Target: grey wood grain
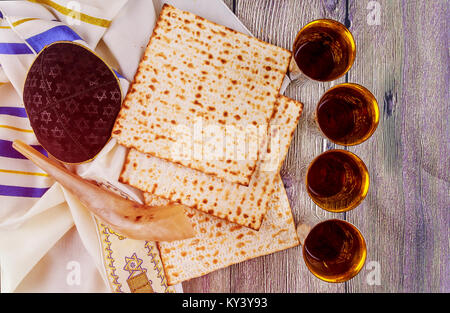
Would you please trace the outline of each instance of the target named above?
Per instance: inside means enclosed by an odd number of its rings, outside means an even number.
[[[341,20],[345,18],[345,1],[336,1],[331,4],[323,1],[239,1],[235,13],[256,37],[274,44],[290,49],[297,33],[303,25],[314,19],[325,17]],[[313,109],[320,96],[331,84],[308,83],[302,86],[294,85],[290,86],[285,94],[304,103],[304,112],[296,132],[287,158],[282,170],[282,177],[285,183],[296,223],[302,222],[305,218],[313,216],[315,220],[325,219],[329,214],[317,209],[305,193],[303,181],[307,165],[314,157],[322,151],[323,140],[311,125],[313,120]],[[306,292],[312,290],[323,292],[335,292],[344,291],[343,286],[324,283],[311,275],[304,264],[302,257],[301,246],[257,259],[250,265],[246,262],[232,266],[232,289],[236,291],[250,291],[256,285],[260,286],[258,291],[271,292]],[[261,274],[248,281],[241,279],[256,267]]]
[[[450,291],[449,272],[449,215],[450,211],[449,148],[449,80],[448,19],[448,2],[444,1],[414,2],[402,1],[404,36],[403,83],[404,88],[402,93],[403,107],[402,133],[403,185],[405,197],[405,214],[409,217],[405,226],[405,253],[403,259],[403,273],[405,277],[415,277],[415,280],[404,280],[404,288],[409,291]]]
[[[184,290],[192,292],[207,292],[212,290],[204,289],[212,279],[221,279],[223,289],[214,291],[251,292],[305,292],[309,291],[332,292],[344,291],[344,286],[325,283],[313,277],[306,268],[302,259],[301,246],[271,255],[244,262],[216,272],[206,276],[183,283]],[[294,0],[278,1],[234,1],[235,14],[256,37],[271,43],[290,49],[296,34],[302,26],[312,20],[324,17],[332,18],[344,22],[345,16],[345,1],[298,1]],[[286,161],[283,167],[282,173],[293,212],[296,223],[312,216],[315,221],[326,219],[330,214],[326,213],[315,206],[305,193],[303,182],[306,168],[309,162],[323,150],[324,140],[313,127],[313,112],[315,105],[324,91],[337,82],[324,84],[311,83],[301,86],[293,85],[289,87],[285,94],[290,97],[302,101],[305,105],[302,120],[296,132]],[[231,9],[233,3],[227,3]],[[228,286],[228,273],[230,285]]]
[[[381,25],[369,25],[366,18],[369,11],[364,1],[349,1],[349,18],[353,24],[351,28],[358,45],[357,61],[349,73],[349,81],[360,83],[371,89],[379,102],[381,116],[379,129],[369,141],[351,149],[365,160],[371,174],[371,187],[366,201],[358,208],[347,214],[347,219],[358,226],[365,235],[369,249],[368,258],[381,264],[381,285],[368,286],[363,274],[348,282],[348,291],[379,292],[399,291],[404,292],[436,292],[449,291],[448,278],[449,198],[448,81],[448,55],[446,30],[447,4],[443,1],[379,1],[381,10]]]
[[[367,8],[367,2],[350,1],[348,18],[351,22],[351,30],[357,44],[357,56],[354,65],[348,74],[348,80],[363,85],[371,91],[379,102],[380,114],[380,121],[377,131],[369,140],[356,147],[348,149],[357,154],[367,165],[371,178],[369,192],[364,202],[358,207],[346,214],[347,219],[361,230],[366,240],[368,251],[366,265],[373,261],[380,263],[381,277],[380,285],[368,285],[366,279],[366,270],[362,269],[362,273],[347,283],[350,291],[401,291],[403,276],[401,268],[404,249],[403,239],[405,214],[404,209],[404,195],[402,186],[401,133],[400,125],[402,117],[400,108],[402,89],[403,28],[401,20],[401,3],[397,1],[379,1],[381,10],[381,25],[369,25],[366,18],[370,12]]]
[[[346,219],[358,227],[366,238],[368,253],[366,265],[380,265],[380,284],[369,284],[368,279],[375,268],[365,267],[359,275],[344,284],[328,284],[317,279],[308,272],[302,259],[300,247],[251,260],[184,283],[185,292],[434,292],[449,292],[449,215],[450,209],[448,76],[449,60],[447,26],[448,4],[444,1],[416,1],[384,0],[373,1],[349,0],[315,0],[311,1],[289,0],[272,1],[266,0],[227,0],[227,4],[256,37],[280,46],[290,49],[297,32],[307,22],[319,18],[331,18],[348,25],[356,40],[357,54],[355,64],[345,77],[331,83],[309,82],[301,86],[292,83],[285,94],[304,103],[304,111],[281,173],[291,205],[296,223],[313,223],[330,218]],[[380,124],[372,138],[360,145],[348,148],[364,160],[372,177],[368,197],[361,205],[348,213],[336,214],[327,213],[313,204],[306,193],[304,182],[307,167],[311,160],[323,151],[336,147],[320,135],[314,123],[313,112],[320,97],[329,87],[346,81],[358,83],[371,90],[379,102]],[[376,25],[367,17],[375,10],[368,2],[380,3],[380,24]]]

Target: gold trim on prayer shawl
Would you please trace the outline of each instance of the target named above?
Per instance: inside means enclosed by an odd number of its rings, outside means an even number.
[[[0,125],[0,128],[5,128],[21,132],[32,133],[33,133],[33,130],[27,129],[18,128],[13,126],[5,125]]]
[[[14,170],[0,169],[0,172],[3,173],[16,174],[27,175],[38,176],[49,177],[49,175],[45,173],[32,172],[18,171]]]
[[[110,26],[111,22],[110,20],[95,17],[70,9],[69,9],[50,0],[27,0],[30,2],[47,5],[64,15],[69,16],[74,19],[77,19],[83,22],[102,27],[107,28]]]

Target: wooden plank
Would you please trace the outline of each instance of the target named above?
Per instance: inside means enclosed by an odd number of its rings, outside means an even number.
[[[346,287],[342,284],[328,284],[319,280],[309,273],[304,264],[299,247],[242,263],[183,284],[186,291],[197,292],[213,291],[206,288],[212,281],[217,282],[217,286],[221,285],[223,289],[214,289],[214,291],[252,292],[342,292]],[[309,162],[327,148],[334,147],[325,141],[316,128],[314,122],[314,109],[322,94],[333,85],[345,81],[344,78],[331,83],[309,82],[302,86],[294,84],[287,89],[286,94],[290,97],[302,101],[305,105],[303,116],[294,138],[289,153],[282,170],[282,175],[291,205],[296,223],[307,221],[312,224],[333,216],[314,205],[306,193],[303,182]],[[320,18],[331,18],[345,23],[346,1],[298,1],[292,0],[279,2],[260,1],[234,1],[235,13],[256,37],[280,46],[290,49],[296,34],[301,27],[310,21]],[[231,279],[231,286],[227,287],[228,279]]]
[[[315,206],[306,194],[303,181],[306,167],[311,160],[323,150],[323,140],[312,126],[314,118],[313,113],[315,105],[325,90],[333,84],[312,82],[302,86],[294,85],[289,87],[285,94],[290,97],[301,101],[305,104],[304,111],[282,171],[282,175],[290,201],[296,223],[306,219],[316,222],[330,215]],[[295,36],[302,26],[315,19],[327,17],[343,22],[345,15],[345,1],[298,1],[294,0],[276,1],[237,1],[236,14],[256,37],[291,50]],[[303,261],[301,246],[233,266],[231,272],[232,285],[231,289],[235,292],[247,292],[251,291],[260,292],[337,292],[344,291],[344,285],[329,284],[322,282],[309,273]]]
[[[235,1],[232,0],[223,0],[223,1],[234,13],[234,6],[233,2]]]
[[[223,0],[231,9],[236,4],[238,16],[258,38],[289,48],[298,29],[308,21],[316,18],[327,17],[345,21],[345,7],[348,7],[348,19],[358,47],[357,59],[347,78],[350,82],[357,82],[369,88],[379,100],[381,117],[379,129],[368,142],[349,149],[359,155],[367,163],[371,176],[371,187],[367,198],[361,206],[346,214],[334,215],[326,214],[311,203],[304,189],[304,178],[307,165],[319,152],[333,147],[315,131],[312,113],[320,96],[328,87],[344,80],[328,84],[311,83],[302,87],[290,86],[285,94],[305,102],[305,112],[282,170],[282,176],[293,210],[296,223],[306,219],[315,221],[332,217],[345,218],[356,225],[365,235],[369,250],[368,261],[378,261],[381,266],[381,285],[368,285],[367,280],[370,270],[364,269],[361,274],[346,284],[328,284],[321,282],[308,273],[301,258],[301,247],[242,263],[182,284],[186,292],[256,292],[260,291],[287,292],[309,291],[318,292],[330,291],[343,292],[450,292],[449,273],[449,213],[450,195],[449,162],[448,85],[447,10],[446,1],[401,1],[379,0],[381,11],[381,25],[368,25],[367,18],[369,1],[327,1],[249,1]]]
[[[443,69],[448,68],[448,56],[446,36],[446,3],[437,1],[423,2],[379,0],[381,17],[379,26],[367,21],[367,14],[374,13],[375,7],[367,7],[367,1],[350,0],[349,5],[349,18],[358,49],[356,61],[348,76],[350,81],[359,83],[370,89],[378,100],[381,114],[379,128],[370,140],[356,147],[349,148],[366,162],[371,175],[371,184],[368,196],[362,205],[347,214],[347,219],[358,227],[366,237],[368,248],[368,262],[375,261],[380,264],[381,274],[380,285],[368,285],[368,269],[346,284],[349,292],[433,292],[449,290],[448,277],[449,174],[448,141],[441,135],[448,136],[448,87]]]
[[[350,291],[395,291],[401,279],[401,273],[396,271],[401,264],[403,225],[404,213],[402,209],[404,205],[403,190],[401,184],[401,134],[398,125],[402,117],[398,107],[401,94],[403,44],[402,39],[401,9],[399,1],[383,1],[383,8],[381,25],[368,25],[367,16],[370,12],[366,8],[367,2],[350,1],[349,9],[350,29],[354,36],[357,46],[357,55],[354,65],[348,74],[348,80],[365,86],[372,92],[379,102],[380,114],[380,122],[377,130],[371,139],[356,147],[348,149],[357,154],[367,165],[371,179],[371,183],[367,197],[363,203],[352,211],[347,213],[347,220],[359,228],[365,237],[368,249],[367,264],[372,261],[379,262],[381,271],[381,285],[368,285],[366,281],[366,273],[363,268],[362,273],[347,283]],[[391,53],[384,53],[380,52],[380,47]],[[394,250],[401,253],[392,253]]]
[[[416,292],[450,292],[449,271],[449,215],[450,201],[449,116],[450,111],[448,103],[449,99],[448,71],[449,67],[448,36],[448,1],[434,1],[418,2],[402,1],[404,33],[403,90],[402,97],[403,109],[402,132],[403,186],[405,197],[405,212],[406,216],[404,242],[408,243],[405,248],[402,267],[404,277],[415,277],[415,279],[404,279],[402,290]]]
[[[306,269],[302,259],[300,247],[242,263],[185,284],[185,291],[282,292],[328,292],[392,292],[449,291],[448,233],[449,215],[449,140],[441,136],[448,134],[448,88],[444,69],[448,69],[448,54],[445,33],[439,30],[446,29],[446,5],[442,2],[379,1],[381,12],[380,26],[366,20],[376,7],[367,7],[369,1],[294,1],[272,2],[262,1],[235,1],[236,14],[256,37],[290,49],[297,30],[308,21],[323,17],[332,18],[348,24],[355,37],[358,49],[356,61],[346,78],[327,84],[311,82],[300,87],[292,84],[287,90],[286,95],[304,102],[305,111],[282,170],[282,176],[291,204],[296,222],[309,221],[315,222],[332,217],[346,219],[356,225],[365,236],[368,247],[367,265],[380,265],[381,273],[380,285],[368,283],[374,272],[373,268],[362,269],[361,274],[345,284],[326,284],[313,277]],[[366,200],[356,209],[346,214],[328,214],[314,205],[305,192],[304,180],[307,167],[311,160],[322,151],[336,147],[322,137],[315,127],[313,111],[320,97],[329,87],[347,80],[362,84],[371,90],[379,101],[381,115],[379,128],[370,140],[358,146],[349,148],[365,161],[371,174],[371,187]],[[234,1],[227,1],[231,7]]]

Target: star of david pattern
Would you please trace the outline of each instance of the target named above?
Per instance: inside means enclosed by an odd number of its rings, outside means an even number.
[[[121,105],[121,92],[118,80],[113,72],[102,60],[89,50],[79,45],[64,42],[60,42],[49,46],[40,53],[29,70],[25,84],[23,98],[25,107],[29,116],[31,125],[41,145],[52,155],[62,161],[70,163],[80,163],[92,159],[103,147],[109,140],[114,122]]]
[[[146,270],[147,269],[143,268],[142,267],[143,260],[137,257],[136,253],[132,253],[134,254],[130,257],[125,257],[125,261],[126,263],[124,267],[124,271],[125,269],[128,273],[129,271],[129,275],[128,280],[134,273],[139,272],[145,272]]]

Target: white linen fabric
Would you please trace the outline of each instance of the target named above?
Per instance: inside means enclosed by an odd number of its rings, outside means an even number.
[[[161,263],[156,260],[159,256],[153,243],[130,240],[115,233],[95,219],[81,203],[45,173],[12,149],[11,144],[13,140],[19,139],[46,153],[36,140],[23,107],[22,91],[27,72],[36,55],[46,44],[60,40],[71,40],[85,45],[96,52],[117,71],[124,93],[128,89],[154,26],[156,18],[164,2],[168,3],[244,33],[250,33],[221,0],[174,0],[168,1],[152,0],[31,0],[27,1],[0,1],[0,262],[1,292],[130,292],[125,280],[136,273],[145,272],[158,292],[182,292],[181,285],[169,288],[165,282]],[[121,191],[136,201],[142,202],[142,194],[138,191],[117,181],[127,152],[125,148],[116,144],[115,140],[110,140],[97,157],[89,163],[73,166],[72,170],[83,177],[95,180],[113,189]]]

